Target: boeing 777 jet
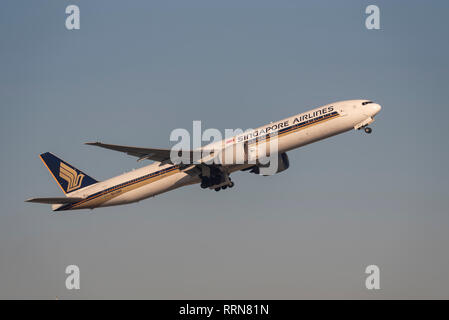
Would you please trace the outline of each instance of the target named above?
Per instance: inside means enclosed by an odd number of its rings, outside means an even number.
[[[275,173],[288,169],[289,165],[288,151],[347,131],[363,129],[367,134],[373,131],[369,126],[381,109],[380,105],[368,100],[347,100],[326,105],[234,136],[187,152],[189,160],[195,157],[195,161],[174,162],[172,150],[168,149],[144,148],[91,142],[86,144],[122,152],[142,160],[153,160],[152,164],[103,181],[98,181],[48,151],[39,156],[65,195],[66,197],[32,198],[25,201],[40,203],[51,204],[53,211],[87,209],[133,203],[183,186],[199,183],[203,189],[220,190],[233,187],[234,183],[230,178],[231,173],[238,171],[247,171],[260,174],[267,165],[262,162],[262,157],[275,155],[277,162]],[[269,144],[276,139],[276,152],[270,150]],[[222,161],[226,154],[232,154],[231,161]],[[260,152],[261,148],[268,151],[264,154]]]

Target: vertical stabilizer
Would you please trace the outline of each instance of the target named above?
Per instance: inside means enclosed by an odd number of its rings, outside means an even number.
[[[99,182],[66,162],[60,159],[51,153],[47,152],[40,155],[41,160],[42,160],[58,184],[65,194],[75,191],[93,184]]]

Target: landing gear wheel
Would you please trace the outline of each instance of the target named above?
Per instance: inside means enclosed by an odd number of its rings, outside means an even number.
[[[373,130],[369,127],[365,127],[364,129],[365,133],[370,134],[372,131]]]
[[[224,190],[228,187],[226,185],[225,185],[220,188]]]
[[[218,190],[219,192],[221,188],[219,187],[215,188],[214,190],[218,192]]]
[[[201,182],[201,188],[205,189],[205,188],[209,187],[210,183],[210,179],[207,177],[202,177]]]
[[[229,185],[229,188],[232,188],[234,186],[234,182],[231,181]]]

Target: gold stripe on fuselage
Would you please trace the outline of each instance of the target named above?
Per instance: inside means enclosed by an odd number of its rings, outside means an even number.
[[[294,128],[290,128],[287,130],[278,134],[273,137],[279,137],[287,135],[305,129],[309,128],[315,125],[321,124],[328,121],[336,118],[340,116],[338,113],[334,115],[314,122],[313,122]],[[259,143],[267,141],[271,139],[270,135],[266,135],[266,136],[260,138],[255,137],[247,140],[253,141],[251,140],[256,140],[248,144],[250,144]],[[259,138],[260,139],[261,140],[257,141]]]
[[[177,165],[171,168],[167,168],[168,171],[159,174],[153,177],[145,177],[137,178],[128,182],[121,186],[111,188],[99,193],[91,198],[87,198],[79,202],[72,205],[69,209],[79,209],[97,207],[106,202],[116,197],[164,178],[181,171]],[[278,137],[288,135],[304,129],[309,128],[315,125],[324,123],[329,120],[334,119],[340,116],[340,114],[336,114],[336,115],[313,122],[294,128],[290,128],[284,132],[278,134]],[[267,135],[262,141],[256,141],[252,143],[256,143],[269,140],[271,136]],[[252,140],[257,138],[253,138]]]
[[[178,167],[174,167],[172,168],[168,168],[169,171],[161,173],[153,177],[147,177],[135,178],[136,181],[132,180],[118,187],[113,187],[96,195],[92,198],[86,198],[86,199],[74,204],[70,209],[79,209],[86,208],[97,207],[106,202],[118,196],[157,181],[163,178],[167,177],[180,171]]]

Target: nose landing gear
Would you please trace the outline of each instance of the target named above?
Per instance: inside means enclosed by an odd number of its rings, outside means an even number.
[[[365,133],[370,134],[372,131],[373,130],[369,127],[365,127],[364,129]]]

